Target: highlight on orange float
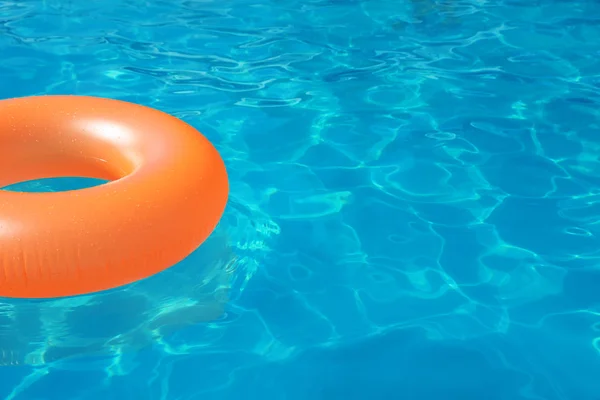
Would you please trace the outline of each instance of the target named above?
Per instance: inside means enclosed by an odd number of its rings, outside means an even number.
[[[192,126],[161,111],[123,101],[83,96],[35,96],[0,101],[0,187],[35,179],[77,176],[109,180],[106,184],[73,191],[41,193],[0,191],[0,296],[16,298],[52,298],[92,293],[117,287],[143,279],[166,269],[187,257],[211,234],[223,214],[228,198],[228,179],[224,163],[214,146]]]

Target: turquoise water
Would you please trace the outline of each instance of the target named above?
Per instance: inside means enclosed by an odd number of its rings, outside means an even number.
[[[231,198],[225,217],[204,252],[141,284],[99,296],[50,303],[0,302],[0,306],[0,399],[159,399],[164,400],[227,399],[588,400],[600,399],[600,3],[593,1],[458,0],[452,1],[417,0],[141,1],[0,1],[0,97],[66,93],[111,97],[148,105],[178,116],[202,131],[221,150],[231,177]],[[33,182],[28,190],[58,190],[80,186],[82,182]],[[227,298],[213,293],[226,286]]]

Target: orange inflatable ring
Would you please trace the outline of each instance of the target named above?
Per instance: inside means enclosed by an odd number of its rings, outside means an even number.
[[[42,96],[0,100],[0,187],[35,179],[76,176],[105,179],[109,183],[80,190],[40,193],[0,191],[0,296],[18,298],[49,298],[86,294],[113,288],[149,277],[179,262],[192,252],[211,234],[223,214],[228,196],[228,179],[223,161],[211,143],[190,125],[172,116],[147,107],[110,99],[74,96]]]

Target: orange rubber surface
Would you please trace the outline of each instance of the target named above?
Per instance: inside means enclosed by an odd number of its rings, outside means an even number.
[[[228,198],[228,179],[224,163],[214,146],[192,126],[163,112],[135,104],[102,98],[74,96],[42,96],[0,100],[0,187],[33,179],[75,176],[106,179],[109,183],[80,190],[45,193],[31,193],[0,191],[0,296],[18,298],[51,298],[91,293],[121,286],[153,275],[179,262],[192,252],[211,234],[223,214]]]

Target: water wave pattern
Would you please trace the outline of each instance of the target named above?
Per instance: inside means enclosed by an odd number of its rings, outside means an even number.
[[[0,369],[0,397],[7,399],[290,399],[597,400],[600,396],[600,111],[600,2],[589,0],[266,0],[109,0],[103,1],[25,0],[0,2],[0,97],[65,93],[105,96],[136,102],[170,112],[197,127],[217,145],[227,163],[232,183],[231,202],[222,224],[241,263],[225,315],[209,323],[189,323],[177,312],[166,316],[186,326],[128,353],[116,349],[112,356],[25,363],[18,344],[0,343],[0,355],[7,366]],[[94,326],[110,326],[116,322],[94,314]],[[4,302],[0,312],[11,316],[12,305]]]

